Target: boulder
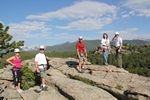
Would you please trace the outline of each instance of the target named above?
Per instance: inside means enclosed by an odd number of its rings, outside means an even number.
[[[55,71],[56,72],[57,73],[50,73],[51,76],[47,77],[47,80],[49,84],[54,84],[61,92],[62,90],[65,96],[67,93],[67,97],[71,99],[80,100],[117,100],[117,99],[107,92],[99,88],[85,84],[85,83],[75,80],[70,79],[66,77],[60,77],[64,75],[59,75],[57,74],[62,74],[61,72]],[[49,69],[51,70],[56,70],[54,69]],[[53,72],[54,72],[54,71],[51,71]]]
[[[23,99],[24,100],[37,100],[37,99],[39,95],[38,93],[34,92],[34,89],[37,89],[39,87],[34,87],[32,88],[31,88],[28,90],[22,92],[21,95]]]
[[[35,70],[35,66],[34,59],[30,59],[32,60],[27,60],[23,61],[23,65],[25,65],[34,72]]]
[[[40,95],[39,95],[37,100],[67,100],[67,98],[66,98],[62,95],[59,93],[57,89],[51,86],[48,86],[48,91],[41,92]]]
[[[7,80],[12,81],[13,79],[13,75],[11,70],[0,69],[0,75],[1,73],[0,78],[0,80]]]
[[[23,100],[19,93],[14,89],[12,89],[6,88],[2,94],[1,95],[8,100]]]

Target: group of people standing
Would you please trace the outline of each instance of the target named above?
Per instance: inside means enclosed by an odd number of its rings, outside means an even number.
[[[76,48],[77,54],[79,61],[79,66],[78,70],[81,72],[82,72],[84,68],[83,65],[88,64],[89,64],[87,60],[87,52],[83,39],[82,35],[81,37],[80,35],[79,40],[76,44]],[[115,34],[112,40],[112,43],[113,41],[115,47],[116,53],[117,67],[123,68],[122,67],[122,49],[123,43],[122,39],[119,35],[119,32],[115,32]],[[111,49],[110,42],[109,38],[107,33],[105,33],[104,32],[103,37],[101,40],[100,48],[103,53],[103,59],[104,65],[108,65],[108,56],[110,52]]]
[[[47,59],[44,53],[45,48],[44,47],[42,44],[39,48],[39,52],[35,57],[35,71],[40,74],[41,80],[41,88],[42,90],[46,90],[47,89],[45,80],[47,67]],[[20,81],[21,75],[20,71],[22,67],[22,62],[20,54],[20,51],[17,47],[14,51],[15,55],[7,59],[7,62],[13,66],[12,72],[13,70],[14,84],[15,86],[17,91],[20,93],[23,91],[20,87]],[[85,46],[84,41],[82,36],[80,36],[78,42],[76,44],[76,48],[77,56],[79,60],[79,65],[78,69],[81,73],[83,71],[85,63],[86,64],[90,64],[87,59],[87,51]],[[106,65],[108,65],[108,56],[111,49],[110,45],[110,41],[107,33],[104,33],[101,42],[100,47],[103,52],[103,57],[105,66]],[[118,67],[122,67],[122,53],[121,55],[122,47],[122,39],[119,35],[119,32],[116,32],[115,35],[112,40],[115,44],[116,52],[116,56],[118,64]]]

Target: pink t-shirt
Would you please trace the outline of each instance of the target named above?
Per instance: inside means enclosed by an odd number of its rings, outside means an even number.
[[[15,66],[14,66],[13,70],[16,70],[21,68],[22,67],[21,64],[22,60],[18,57],[15,57],[12,62]]]

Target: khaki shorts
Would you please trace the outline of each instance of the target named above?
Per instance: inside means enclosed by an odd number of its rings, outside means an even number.
[[[41,78],[45,78],[47,75],[46,74],[47,66],[43,67],[45,68],[40,69],[40,76]]]
[[[41,78],[45,78],[46,76],[46,70],[44,71],[40,71],[40,76]]]
[[[85,55],[80,55],[79,61],[82,62],[84,62],[86,59]]]

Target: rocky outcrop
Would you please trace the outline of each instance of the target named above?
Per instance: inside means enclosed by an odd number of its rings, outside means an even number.
[[[107,92],[99,88],[85,84],[85,83],[75,80],[70,79],[64,75],[60,72],[56,70],[51,68],[50,72],[49,70],[48,73],[51,76],[47,78],[48,82],[55,85],[57,88],[64,92],[68,95],[69,95],[68,97],[74,100],[117,100],[117,99]]]
[[[48,88],[48,91],[41,91],[39,86],[35,86],[19,94],[15,89],[12,83],[12,74],[11,70],[12,66],[8,66],[8,67],[4,69],[0,69],[0,100],[7,100],[5,99],[12,100],[118,100],[150,100],[150,78],[141,76],[134,74],[132,74],[127,71],[123,69],[121,69],[111,65],[106,66],[100,65],[85,65],[84,67],[84,71],[85,72],[81,73],[77,70],[78,64],[78,60],[73,58],[49,58],[49,65],[52,67],[46,71],[47,75],[46,79]],[[33,59],[31,60],[27,60],[22,64],[26,64],[34,73],[35,69],[34,61]]]
[[[115,96],[116,98],[124,100],[129,99],[133,99],[140,100],[140,98],[150,99],[150,79],[145,77],[134,74],[132,74],[123,69],[116,68],[116,67],[111,65],[107,66],[89,65],[85,65],[85,72],[83,73],[79,73],[76,69],[77,66],[78,68],[77,61],[78,63],[77,59],[71,58],[64,59],[58,58],[51,58],[49,62],[51,66],[56,69],[61,71],[63,74],[71,76],[76,76],[90,80],[96,84],[94,85],[105,90]]]
[[[0,80],[5,80],[12,81],[13,79],[12,75],[13,76],[12,74],[12,69],[11,71],[12,67],[13,66],[8,66],[7,68],[1,69],[0,70]]]

